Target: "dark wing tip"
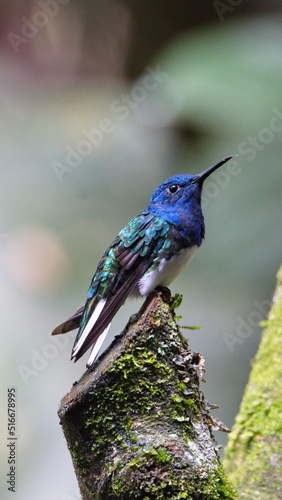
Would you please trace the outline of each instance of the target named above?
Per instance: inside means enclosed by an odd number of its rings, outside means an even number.
[[[51,335],[54,335],[63,334],[70,331],[75,330],[73,329],[79,328],[81,320],[84,310],[84,306],[83,306],[72,316],[58,326],[54,329]]]
[[[66,322],[63,323],[58,326],[52,331],[51,335],[56,335],[65,333],[70,330],[65,329],[65,326]]]

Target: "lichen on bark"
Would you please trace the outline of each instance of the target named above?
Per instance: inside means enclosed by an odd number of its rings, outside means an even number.
[[[268,320],[264,323],[265,327],[259,349],[252,364],[252,368],[250,376],[236,421],[228,442],[224,462],[229,477],[237,487],[241,498],[248,500],[273,500],[282,499],[282,386],[282,267],[278,274],[278,281],[277,286]]]
[[[95,365],[93,371],[88,370],[61,403],[59,414],[80,487],[83,500],[129,500],[133,499],[154,500],[216,500],[233,499],[235,495],[226,478],[218,459],[215,442],[212,433],[213,420],[210,415],[208,406],[199,387],[199,375],[202,365],[201,354],[190,351],[176,323],[170,295],[157,291],[148,298],[138,314],[132,317],[123,334],[117,338]]]

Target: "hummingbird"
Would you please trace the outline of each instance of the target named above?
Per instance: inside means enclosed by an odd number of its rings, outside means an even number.
[[[104,254],[99,263],[90,285],[85,305],[53,331],[52,335],[61,334],[79,328],[72,351],[71,357],[75,362],[92,346],[91,354],[86,365],[89,369],[95,361],[109,329],[112,319],[129,296],[146,296],[158,286],[168,287],[181,271],[191,260],[196,250],[200,247],[205,235],[204,218],[201,205],[201,194],[204,181],[217,169],[234,156],[228,156],[197,175],[180,174],[172,176],[159,185],[154,192],[146,209],[134,218],[123,228]]]

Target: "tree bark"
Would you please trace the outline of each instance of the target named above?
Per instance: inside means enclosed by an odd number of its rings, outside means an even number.
[[[62,401],[58,412],[72,458],[83,500],[129,500],[133,499],[154,500],[216,500],[233,499],[235,495],[220,465],[212,432],[213,426],[225,431],[223,424],[215,422],[210,415],[208,406],[199,388],[199,379],[203,370],[203,359],[199,353],[191,352],[175,321],[173,306],[168,291],[161,290],[150,295],[137,315],[133,316],[122,335],[116,338],[110,347],[99,359],[92,371],[88,370]]]
[[[281,422],[282,412],[282,321],[282,266],[278,274],[277,286],[268,320],[265,324],[266,328],[263,333],[261,343],[257,354],[253,362],[252,369],[237,419],[229,440],[224,461],[229,477],[236,485],[241,499],[252,500],[256,499],[263,500],[273,500],[282,499],[282,426]]]

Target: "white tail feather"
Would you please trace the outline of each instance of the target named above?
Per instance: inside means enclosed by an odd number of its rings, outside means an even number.
[[[110,327],[110,323],[100,336],[94,345],[91,351],[91,353],[86,366],[89,367],[93,364],[97,356],[104,341]]]
[[[106,299],[101,299],[98,303],[91,316],[86,324],[82,334],[77,343],[75,347],[73,352],[72,357],[75,357],[91,331],[99,317],[105,305],[106,301]]]

